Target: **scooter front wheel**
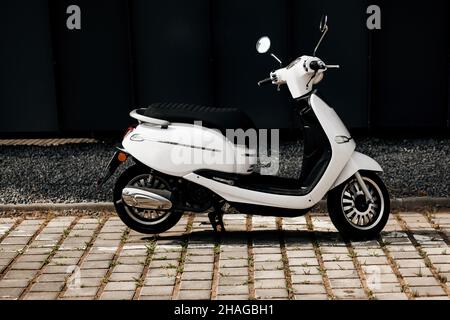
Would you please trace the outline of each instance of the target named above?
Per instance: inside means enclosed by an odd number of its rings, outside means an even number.
[[[176,225],[183,215],[183,211],[173,210],[151,210],[141,209],[129,206],[122,200],[122,192],[125,187],[129,186],[172,191],[168,179],[161,175],[150,173],[150,169],[144,167],[139,165],[135,165],[124,171],[118,179],[115,185],[113,195],[113,199],[117,214],[124,223],[131,229],[144,234],[158,234],[166,231]]]
[[[358,240],[374,238],[378,236],[385,226],[388,220],[390,212],[390,198],[386,187],[381,179],[374,172],[361,172],[361,177],[373,199],[373,203],[367,200],[365,194],[356,177],[352,177],[346,182],[329,192],[327,202],[330,217],[334,225],[343,236],[352,239]]]

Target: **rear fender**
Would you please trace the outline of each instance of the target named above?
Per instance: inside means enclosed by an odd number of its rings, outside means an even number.
[[[119,166],[125,162],[130,155],[129,154],[126,150],[121,148],[117,148],[117,149],[113,156],[109,162],[104,170],[104,172],[100,179],[97,180],[97,188],[99,188],[105,184],[111,177],[116,171],[119,167]]]

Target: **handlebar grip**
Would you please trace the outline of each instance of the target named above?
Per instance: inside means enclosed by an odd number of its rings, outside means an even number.
[[[272,84],[272,78],[267,78],[258,82],[258,86],[266,85],[268,84]]]

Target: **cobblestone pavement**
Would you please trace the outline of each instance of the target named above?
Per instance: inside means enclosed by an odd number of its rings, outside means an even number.
[[[0,299],[248,299],[450,299],[450,213],[408,213],[394,213],[380,239],[367,242],[348,242],[341,239],[327,216],[313,215],[297,218],[248,217],[243,215],[224,216],[227,232],[219,236],[213,233],[205,215],[185,216],[172,230],[157,237],[148,237],[129,230],[114,215],[97,218],[78,216],[45,216],[0,218]]]

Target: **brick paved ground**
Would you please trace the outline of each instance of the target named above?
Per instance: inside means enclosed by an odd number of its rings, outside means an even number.
[[[207,217],[203,215],[185,216],[175,228],[157,238],[144,236],[128,229],[114,216],[98,218],[76,216],[28,218],[24,217],[0,218],[0,299],[244,299],[448,299],[450,295],[450,213],[408,213],[393,214],[385,231],[379,239],[367,242],[346,242],[341,239],[327,216],[317,215],[286,219],[232,215],[224,216],[227,232],[219,237],[211,232]]]

